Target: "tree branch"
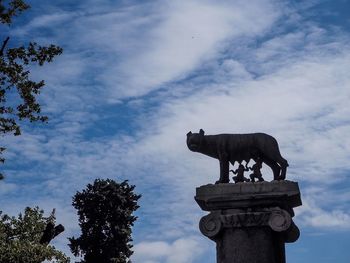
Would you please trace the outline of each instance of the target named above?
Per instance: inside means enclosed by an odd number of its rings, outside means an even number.
[[[7,37],[4,41],[1,48],[0,52],[0,56],[3,56],[4,50],[10,38],[11,37]]]

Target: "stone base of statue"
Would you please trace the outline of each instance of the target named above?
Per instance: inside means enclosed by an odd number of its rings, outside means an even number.
[[[301,205],[300,192],[297,182],[285,181],[273,181],[271,182],[264,182],[228,184],[210,184],[197,188],[195,199],[201,208],[206,211],[210,211],[210,213],[202,218],[199,225],[201,233],[216,242],[217,252],[217,263],[282,263],[286,262],[285,255],[285,243],[294,242],[299,238],[299,230],[292,220],[294,213],[293,208]]]

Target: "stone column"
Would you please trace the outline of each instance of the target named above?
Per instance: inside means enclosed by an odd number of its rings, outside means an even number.
[[[272,182],[265,182],[207,185],[197,188],[195,199],[201,208],[205,211],[211,212],[201,219],[199,225],[201,233],[216,242],[217,252],[217,263],[285,263],[285,242],[295,242],[299,236],[299,231],[292,219],[294,215],[293,208],[301,205],[300,192],[297,182],[285,181],[274,181]]]

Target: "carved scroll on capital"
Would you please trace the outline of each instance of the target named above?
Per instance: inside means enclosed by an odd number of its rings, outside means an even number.
[[[280,209],[274,209],[276,210],[272,210],[270,216],[268,223],[268,224],[274,231],[279,232],[285,231],[291,226],[292,220],[290,215],[287,211]]]
[[[287,243],[292,243],[299,239],[300,234],[300,230],[299,229],[295,224],[292,220],[292,222],[291,225],[287,231],[286,231],[284,236],[286,244]]]
[[[212,238],[219,234],[222,228],[222,222],[220,216],[213,213],[210,213],[209,215],[202,217],[200,221],[199,226],[201,233],[209,238]]]
[[[270,212],[268,211],[260,211],[258,212],[249,212],[237,213],[226,215],[222,215],[221,217],[224,227],[228,228],[231,227],[243,227],[262,226],[267,225],[270,216]]]

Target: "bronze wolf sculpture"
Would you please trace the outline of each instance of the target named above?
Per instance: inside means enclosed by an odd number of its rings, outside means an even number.
[[[285,179],[288,162],[281,156],[277,142],[275,138],[267,134],[262,133],[242,134],[228,134],[208,135],[204,135],[204,131],[200,129],[199,133],[187,132],[187,146],[192,151],[201,153],[209,156],[218,159],[220,163],[220,178],[216,183],[229,183],[229,164],[230,162],[233,166],[236,161],[240,163],[244,160],[247,164],[251,158],[256,161],[262,161],[272,169],[274,177],[274,180],[281,180]]]

